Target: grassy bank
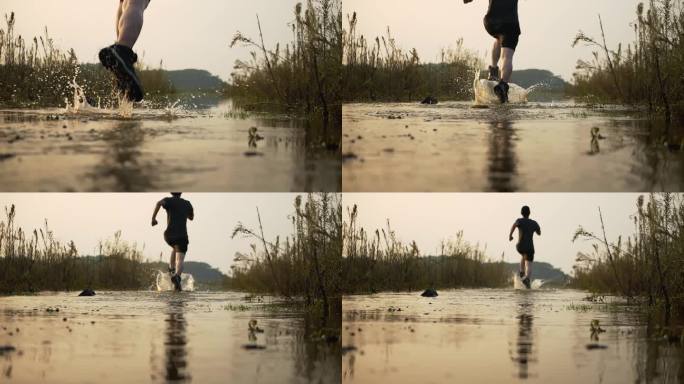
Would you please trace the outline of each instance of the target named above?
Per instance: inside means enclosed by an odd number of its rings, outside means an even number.
[[[260,36],[252,37],[237,32],[231,43],[231,47],[240,44],[253,48],[251,61],[237,61],[232,77],[232,83],[228,90],[228,94],[241,100],[241,104],[256,109],[267,107],[304,112],[311,115],[320,116],[325,127],[341,129],[340,75],[342,54],[341,31],[341,22],[342,2],[338,0],[308,0],[305,4],[297,3],[294,12],[294,19],[290,24],[292,32],[292,40],[284,46],[267,47],[264,42],[260,21],[257,17]]]
[[[504,262],[490,262],[485,255],[484,250],[465,241],[461,232],[454,239],[443,242],[438,256],[423,258],[415,242],[408,244],[402,243],[388,224],[387,228],[369,232],[357,223],[358,210],[355,206],[349,210],[347,220],[344,224],[344,244],[342,264],[342,289],[344,293],[352,294],[385,291],[414,291],[428,288],[499,287],[507,285],[510,275]]]
[[[585,239],[595,243],[593,254],[579,254],[574,270],[573,286],[597,293],[612,293],[641,301],[650,308],[661,309],[667,322],[675,315],[679,317],[684,316],[684,241],[684,199],[683,195],[665,194],[655,194],[648,198],[640,197],[636,203],[636,211],[633,215],[634,231],[629,237],[612,240],[606,237],[603,217],[598,211],[603,231],[598,234],[589,232],[580,227],[575,234],[575,240]]]
[[[63,50],[55,45],[46,28],[41,35],[28,40],[14,32],[17,20],[15,14],[5,15],[5,26],[0,28],[0,107],[63,107],[66,99],[72,100],[74,94],[73,81],[83,88],[92,105],[112,106],[118,103],[112,76],[100,65],[80,63],[73,49]],[[149,98],[171,94],[175,92],[161,68],[151,68],[141,64],[138,68],[140,77]]]
[[[674,117],[684,122],[684,31],[684,8],[681,0],[649,0],[646,4],[640,3],[636,10],[636,19],[633,24],[635,35],[635,40],[626,46],[608,47],[604,36],[611,31],[605,31],[601,17],[598,21],[601,27],[602,36],[595,37],[579,32],[573,44],[586,44],[597,49],[591,62],[579,61],[574,78],[573,94],[586,100],[596,102],[612,102],[642,105],[647,106],[651,113],[660,115],[670,122]]]
[[[274,294],[290,298],[297,297],[304,297],[307,304],[319,304],[326,308],[334,308],[339,304],[340,269],[342,240],[341,229],[341,196],[337,194],[312,194],[305,198],[297,197],[294,203],[294,211],[291,217],[292,227],[292,234],[284,239],[277,237],[271,240],[265,234],[258,209],[259,228],[248,228],[241,224],[237,225],[233,232],[233,237],[246,236],[255,240],[251,253],[236,259],[232,269],[232,276],[227,282],[228,288],[260,293]]]
[[[150,270],[142,263],[142,253],[135,244],[128,243],[121,239],[121,233],[116,233],[112,239],[100,242],[98,257],[79,257],[78,252],[73,242],[64,243],[57,240],[47,224],[42,228],[29,231],[17,226],[15,222],[15,206],[6,208],[4,220],[0,221],[0,293],[20,293],[44,291],[72,291],[86,288],[123,290],[149,288],[152,281]]]
[[[442,50],[438,63],[423,63],[416,49],[407,51],[401,48],[392,36],[389,27],[386,35],[371,40],[356,31],[358,19],[355,13],[348,18],[348,29],[344,32],[343,87],[342,97],[345,102],[364,101],[420,101],[428,95],[441,99],[460,100],[469,100],[473,98],[472,81],[482,64],[476,54],[464,48],[462,40],[458,40],[454,48]]]

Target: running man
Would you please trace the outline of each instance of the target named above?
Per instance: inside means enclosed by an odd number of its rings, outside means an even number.
[[[176,290],[181,292],[181,277],[184,259],[187,252],[189,242],[187,230],[187,220],[194,220],[194,211],[190,202],[181,198],[181,192],[171,192],[172,197],[168,197],[163,199],[156,204],[152,218],[151,226],[157,226],[156,216],[162,206],[167,212],[167,228],[164,233],[164,239],[172,248],[169,267],[169,272],[171,276],[171,280]]]
[[[521,211],[523,217],[516,220],[511,229],[509,236],[509,242],[514,240],[513,234],[516,229],[518,229],[518,242],[516,246],[516,249],[521,256],[520,270],[519,275],[524,285],[529,289],[531,288],[530,278],[531,276],[531,265],[534,260],[535,249],[534,248],[533,237],[535,233],[540,236],[541,234],[541,230],[539,224],[535,221],[529,218],[531,212],[529,206],[524,206]]]
[[[113,73],[117,81],[117,88],[131,101],[139,102],[143,100],[144,92],[140,81],[135,71],[134,65],[137,61],[137,56],[132,49],[137,41],[142,29],[144,12],[149,4],[150,0],[120,0],[116,18],[116,30],[117,38],[115,44],[102,49],[99,53],[99,57],[100,61],[104,67]]]
[[[484,25],[486,30],[495,40],[492,51],[491,64],[489,67],[489,80],[500,82],[495,86],[494,90],[499,99],[502,104],[508,102],[509,83],[513,72],[513,57],[519,41],[519,36],[521,32],[518,14],[518,0],[489,0],[489,8],[484,20]],[[499,68],[499,61],[503,56],[502,69]],[[465,5],[474,0],[464,0]]]

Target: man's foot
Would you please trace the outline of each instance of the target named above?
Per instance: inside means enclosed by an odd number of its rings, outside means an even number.
[[[498,97],[500,102],[503,104],[508,102],[509,84],[504,81],[500,81],[498,85],[494,87],[494,91],[495,93]]]
[[[174,285],[176,291],[182,291],[181,282],[181,277],[177,275],[174,275],[171,279],[171,280]]]
[[[529,277],[525,277],[523,281],[522,281],[525,286],[527,289],[531,289],[531,283]]]
[[[499,69],[498,67],[489,66],[489,71],[488,80],[491,81],[497,81],[497,82],[501,80],[500,78]]]
[[[173,277],[175,274],[175,268],[172,267],[168,267],[168,273]]]
[[[134,69],[134,65],[137,61],[137,56],[132,49],[122,45],[114,45],[104,48],[99,52],[99,59],[103,66],[114,74],[117,80],[117,85],[130,101],[141,102],[144,96],[142,85]]]
[[[524,279],[525,275],[523,271],[519,271],[519,276],[521,280]]]

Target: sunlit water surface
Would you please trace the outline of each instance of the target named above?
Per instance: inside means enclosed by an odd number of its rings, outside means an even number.
[[[33,110],[0,110],[0,176],[3,191],[157,191],[161,190],[212,191],[340,191],[340,157],[331,134],[309,120],[274,114],[247,114],[234,107],[228,99],[212,107],[182,108],[172,105],[165,108],[138,108],[122,107],[110,110],[87,106],[76,110],[60,108]],[[250,129],[257,132],[250,141]]]
[[[446,102],[435,105],[425,105],[406,103],[349,104],[343,106],[343,187],[344,191],[415,192],[448,191],[480,192],[484,191],[507,192],[525,191],[573,192],[680,191],[684,186],[684,153],[682,149],[682,127],[672,127],[668,132],[656,122],[649,121],[645,115],[619,106],[591,107],[571,102],[534,102],[506,105],[491,105],[485,109],[473,108],[473,102]]]
[[[678,383],[684,380],[684,351],[679,342],[671,343],[660,338],[647,336],[645,319],[634,307],[584,302],[586,293],[570,290],[504,290],[478,289],[444,291],[436,298],[422,298],[419,293],[392,294],[388,293],[365,296],[351,296],[343,298],[342,373],[344,383],[512,383],[519,382],[542,383]],[[591,322],[597,319],[603,332],[592,336]]]
[[[244,383],[338,383],[340,379],[340,343],[325,342],[316,332],[318,323],[299,311],[278,305],[244,301],[244,294],[233,293],[185,292],[99,292],[95,297],[78,297],[74,294],[42,294],[34,296],[18,296],[0,297],[0,383],[128,383],[151,382]],[[249,326],[250,320],[257,320],[256,326],[264,332],[251,332]],[[14,347],[11,352],[1,347]]]

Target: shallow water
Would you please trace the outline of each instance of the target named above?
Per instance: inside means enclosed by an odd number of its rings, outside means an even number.
[[[343,298],[342,375],[344,383],[505,383],[522,382],[545,383],[677,383],[684,380],[684,351],[681,345],[647,337],[643,317],[632,307],[589,303],[583,300],[585,293],[571,290],[501,290],[480,289],[444,291],[436,298],[421,298],[420,293],[402,294],[380,294],[369,296],[352,296]],[[592,320],[598,320],[604,332],[594,339],[590,330]]]
[[[684,188],[684,154],[681,150],[682,134],[674,129],[664,138],[662,127],[627,109],[619,107],[589,107],[573,103],[532,102],[521,105],[496,106],[485,109],[474,109],[472,102],[449,102],[431,106],[405,103],[389,104],[349,104],[343,106],[343,191],[416,192],[445,191],[480,192],[484,191],[503,192],[577,192],[678,191]],[[592,140],[593,128],[598,128],[598,139]]]
[[[0,177],[3,191],[149,191],[172,190],[197,191],[340,191],[340,153],[322,147],[312,133],[318,131],[307,120],[266,114],[236,116],[228,107],[220,105],[213,109],[184,111],[173,109],[136,109],[130,117],[121,117],[129,111],[108,111],[84,109],[74,114],[61,109],[0,111]],[[254,126],[263,140],[249,142],[249,130]]]
[[[94,383],[183,382],[212,383],[339,383],[340,359],[339,343],[327,343],[314,334],[315,326],[302,312],[270,304],[246,302],[242,293],[182,292],[99,292],[95,297],[78,297],[74,294],[43,294],[35,296],[0,297],[0,346],[12,345],[17,350],[0,353],[0,381],[11,383]],[[249,320],[256,320],[263,333],[249,331]]]

